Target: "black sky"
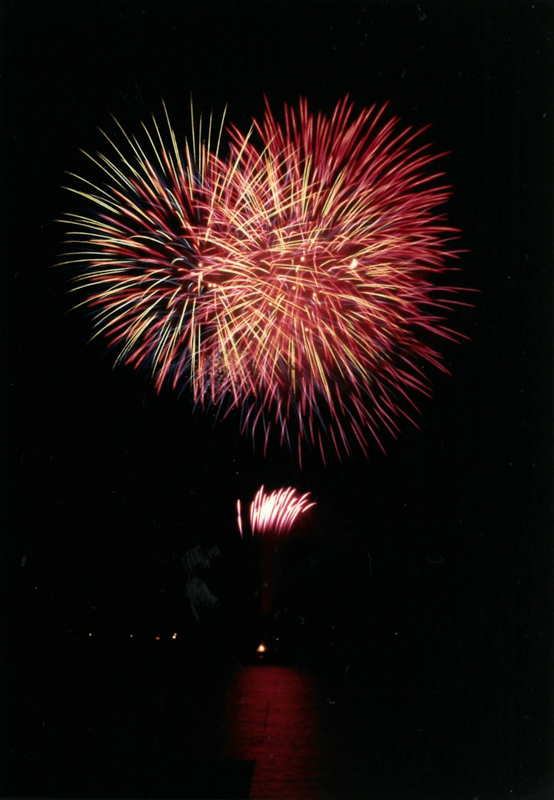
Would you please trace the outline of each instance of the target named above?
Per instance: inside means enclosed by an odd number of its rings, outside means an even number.
[[[231,621],[244,596],[234,509],[238,496],[246,503],[259,486],[293,485],[315,497],[312,552],[297,544],[282,589],[282,601],[302,609],[309,631],[303,659],[317,650],[331,618],[341,628],[344,644],[337,661],[365,667],[371,646],[382,654],[384,671],[410,661],[416,674],[432,665],[453,688],[449,703],[473,719],[482,740],[496,743],[481,765],[483,797],[536,797],[548,785],[552,702],[552,354],[553,186],[553,4],[549,2],[315,2],[254,2],[43,1],[4,3],[2,10],[2,421],[3,425],[2,542],[6,679],[36,683],[40,658],[54,671],[62,669],[58,654],[92,627],[98,635],[181,626],[195,642],[195,622],[183,597],[181,555],[195,546],[221,549],[208,583],[220,600],[219,610],[198,624],[219,637],[221,621]],[[71,310],[68,267],[53,267],[63,249],[62,213],[77,210],[64,173],[91,170],[80,150],[102,149],[101,129],[114,132],[111,114],[131,133],[166,103],[178,135],[187,132],[191,91],[197,108],[219,112],[228,104],[228,119],[242,127],[262,111],[264,93],[276,109],[305,95],[313,109],[329,112],[347,92],[358,110],[383,101],[409,126],[432,125],[427,135],[437,151],[449,151],[441,163],[453,188],[448,219],[463,231],[460,285],[477,289],[474,308],[460,309],[452,323],[469,341],[443,347],[451,376],[431,374],[434,399],[421,401],[420,430],[406,426],[397,441],[384,439],[387,457],[377,448],[324,468],[315,453],[300,470],[296,458],[274,444],[267,458],[238,436],[236,416],[217,423],[168,390],[157,395],[146,377],[126,368],[114,369],[99,340],[87,345],[91,320]],[[303,573],[307,557],[315,558],[316,569]]]

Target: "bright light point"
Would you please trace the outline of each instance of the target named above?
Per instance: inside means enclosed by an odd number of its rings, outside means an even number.
[[[355,268],[358,264],[358,263],[357,259],[354,258],[351,263],[350,266],[351,268]]]
[[[89,637],[93,635],[91,633],[87,634],[89,635]]]
[[[133,638],[133,634],[130,634],[130,638]]]
[[[259,653],[265,653],[267,649],[265,645],[262,643],[258,646],[257,651]]]
[[[160,639],[159,635],[158,637],[157,635],[155,638],[156,641],[159,641]]]
[[[172,639],[176,639],[177,637],[177,633],[175,633],[172,635]]]

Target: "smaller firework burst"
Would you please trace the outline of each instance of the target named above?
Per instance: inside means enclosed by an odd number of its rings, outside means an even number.
[[[277,490],[269,494],[265,494],[265,487],[261,486],[250,506],[249,522],[252,535],[259,534],[274,534],[281,535],[289,532],[297,518],[317,504],[309,501],[310,492],[301,495],[292,487]],[[242,508],[240,498],[237,502],[237,524],[242,538],[243,532]]]

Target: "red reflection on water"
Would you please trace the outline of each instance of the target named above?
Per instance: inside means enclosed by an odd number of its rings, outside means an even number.
[[[244,668],[234,676],[227,694],[225,755],[229,758],[236,759],[255,760],[250,796],[251,800],[278,798],[317,800],[326,797],[327,774],[325,766],[328,762],[326,750],[328,746],[319,705],[321,700],[315,684],[309,675],[299,669],[275,666],[254,666]]]

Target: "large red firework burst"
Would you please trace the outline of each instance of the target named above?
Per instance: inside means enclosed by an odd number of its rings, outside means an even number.
[[[378,440],[383,427],[395,435],[400,417],[410,418],[414,392],[428,393],[428,383],[422,368],[426,362],[444,370],[439,353],[430,342],[436,337],[455,338],[443,316],[455,303],[455,289],[441,286],[455,233],[438,209],[450,195],[430,166],[437,156],[415,143],[419,133],[399,128],[397,119],[384,120],[384,108],[373,107],[354,116],[348,98],[338,103],[331,118],[311,115],[304,99],[297,110],[285,106],[283,123],[278,122],[267,104],[262,122],[255,121],[248,135],[231,126],[229,154],[224,159],[214,146],[211,121],[204,141],[201,123],[181,150],[167,118],[168,143],[154,120],[152,132],[145,127],[145,146],[128,136],[110,160],[101,154],[92,159],[104,172],[104,185],[72,189],[96,207],[90,214],[68,216],[78,248],[70,260],[82,266],[77,282],[95,313],[95,327],[118,351],[117,361],[151,370],[157,389],[190,383],[195,401],[202,405],[242,409],[242,431],[264,429],[266,444],[272,425],[278,429],[281,442],[297,431],[299,453],[304,440],[323,449],[326,440],[341,454],[357,441],[364,451],[371,435]]]

